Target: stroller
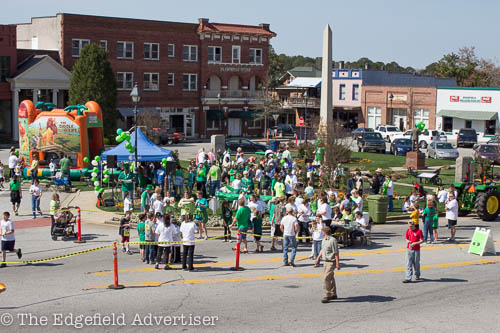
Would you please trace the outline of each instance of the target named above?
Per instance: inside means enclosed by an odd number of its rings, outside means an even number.
[[[55,220],[55,224],[52,237],[52,240],[56,241],[61,236],[63,241],[67,241],[71,237],[77,237],[77,233],[75,232],[76,216],[69,210],[76,207],[65,207],[59,212],[54,216]]]

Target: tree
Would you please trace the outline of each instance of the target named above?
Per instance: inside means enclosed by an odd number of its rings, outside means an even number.
[[[267,91],[266,90],[264,103],[263,106],[263,110],[256,117],[257,120],[264,120],[264,125],[265,129],[264,133],[267,134],[268,123],[267,121],[269,117],[283,113],[283,109],[280,104],[278,100],[278,99],[275,98]]]
[[[69,104],[83,104],[89,101],[96,101],[100,106],[103,114],[104,130],[104,137],[114,136],[116,128],[116,123],[117,113],[116,109],[117,99],[117,86],[115,76],[107,57],[107,52],[97,44],[92,43],[85,46],[81,51],[80,58],[74,65],[72,71],[72,76],[69,91]]]

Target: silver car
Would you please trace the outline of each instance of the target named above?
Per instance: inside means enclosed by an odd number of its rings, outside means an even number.
[[[460,156],[458,151],[451,143],[447,142],[443,142],[435,141],[430,144],[427,148],[427,157],[429,158],[440,159],[456,159]]]

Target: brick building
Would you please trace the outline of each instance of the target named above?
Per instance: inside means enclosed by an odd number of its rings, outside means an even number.
[[[11,113],[12,107],[12,94],[8,80],[16,71],[17,58],[16,43],[16,25],[0,25],[0,136],[6,137],[10,137],[12,133],[12,117]]]
[[[163,127],[183,132],[188,136],[204,137],[218,133],[233,135],[250,135],[262,133],[262,125],[253,118],[262,107],[264,83],[267,77],[269,41],[275,35],[266,23],[256,26],[232,24],[213,23],[206,19],[199,19],[198,24],[69,14],[63,13],[52,17],[33,18],[30,23],[17,25],[18,48],[58,50],[63,67],[70,70],[79,57],[81,49],[88,43],[97,43],[108,51],[108,59],[117,76],[118,90],[118,109],[123,117],[132,117],[132,103],[129,95],[135,81],[143,93],[139,108],[143,110],[154,110],[160,112]]]

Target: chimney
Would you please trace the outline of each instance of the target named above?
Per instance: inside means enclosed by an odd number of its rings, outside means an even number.
[[[340,61],[339,64],[339,69],[344,69],[345,63],[344,61]]]
[[[370,66],[367,62],[364,67],[365,70],[369,70],[370,68]]]
[[[209,21],[209,19],[207,18],[199,18],[199,25],[202,27],[206,25],[208,25]]]
[[[270,30],[270,24],[266,23],[263,23],[259,24],[260,27],[265,30],[268,31]]]

